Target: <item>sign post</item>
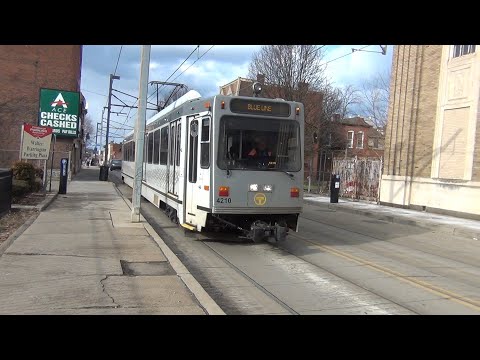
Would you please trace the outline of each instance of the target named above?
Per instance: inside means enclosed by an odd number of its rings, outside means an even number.
[[[47,160],[49,156],[49,151],[51,142],[52,134],[52,128],[46,127],[34,126],[30,124],[24,124],[22,127],[21,153],[20,158],[24,159]]]
[[[55,149],[56,140],[56,136],[54,133],[54,137],[53,148],[51,158],[50,178],[49,183],[49,192],[51,192],[51,185],[53,173],[53,165]]]
[[[66,194],[67,190],[68,170],[68,162],[69,164],[68,158],[62,158],[60,164],[60,175],[59,194]]]

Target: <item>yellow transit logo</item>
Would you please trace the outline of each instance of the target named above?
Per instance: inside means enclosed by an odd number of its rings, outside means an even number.
[[[262,193],[257,193],[254,197],[254,201],[256,205],[261,206],[265,205],[266,201],[266,195]]]

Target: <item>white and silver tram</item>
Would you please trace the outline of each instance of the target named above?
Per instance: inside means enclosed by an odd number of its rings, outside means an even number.
[[[190,91],[182,97],[148,120],[146,125],[142,190],[143,197],[164,211],[173,221],[190,230],[222,229],[233,228],[239,230],[246,236],[256,242],[269,236],[282,241],[290,230],[298,231],[298,217],[302,210],[303,196],[303,167],[304,111],[303,104],[276,99],[218,95],[203,99],[197,91]],[[133,131],[124,139],[123,148],[122,180],[133,187],[135,149]]]

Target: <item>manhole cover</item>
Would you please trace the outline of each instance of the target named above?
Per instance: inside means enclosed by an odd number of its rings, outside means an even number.
[[[167,261],[149,262],[128,262],[120,259],[122,270],[124,275],[131,276],[153,276],[172,275],[176,275],[176,273]]]

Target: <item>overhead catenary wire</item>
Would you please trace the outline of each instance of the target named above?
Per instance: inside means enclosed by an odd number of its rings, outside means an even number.
[[[169,80],[181,67],[193,54],[198,48],[199,50],[200,45],[197,45],[197,46],[187,57],[175,70],[165,81],[166,82],[170,81]],[[147,98],[147,100],[149,99],[156,94],[156,92],[160,90],[160,89],[166,85],[162,84],[156,91]]]
[[[172,80],[170,81],[173,82],[177,79],[184,73],[192,66],[207,54],[215,45],[213,45],[201,55],[190,65],[183,71]],[[165,82],[167,82],[181,67],[191,56],[199,47],[199,44],[188,56],[167,79]],[[125,121],[125,125],[126,124],[128,120],[134,116],[135,115],[129,116],[130,112],[130,110]],[[154,92],[154,93],[150,95],[147,99],[147,100],[151,98],[157,92]],[[165,85],[161,85],[158,89],[159,90]],[[179,91],[180,87],[176,90],[175,94]]]
[[[170,79],[193,54],[199,47],[201,45],[197,45],[195,48],[179,66],[174,71],[165,81],[166,82]],[[127,116],[125,120],[124,125],[139,111],[135,109],[135,113],[130,116],[130,115],[132,108],[130,108],[128,112]],[[155,92],[148,97],[147,98],[147,103],[150,98],[155,95],[156,92]],[[138,98],[137,98],[133,105],[134,106],[137,104],[138,100]],[[157,88],[157,92],[158,91],[164,86],[162,85],[161,87]]]

